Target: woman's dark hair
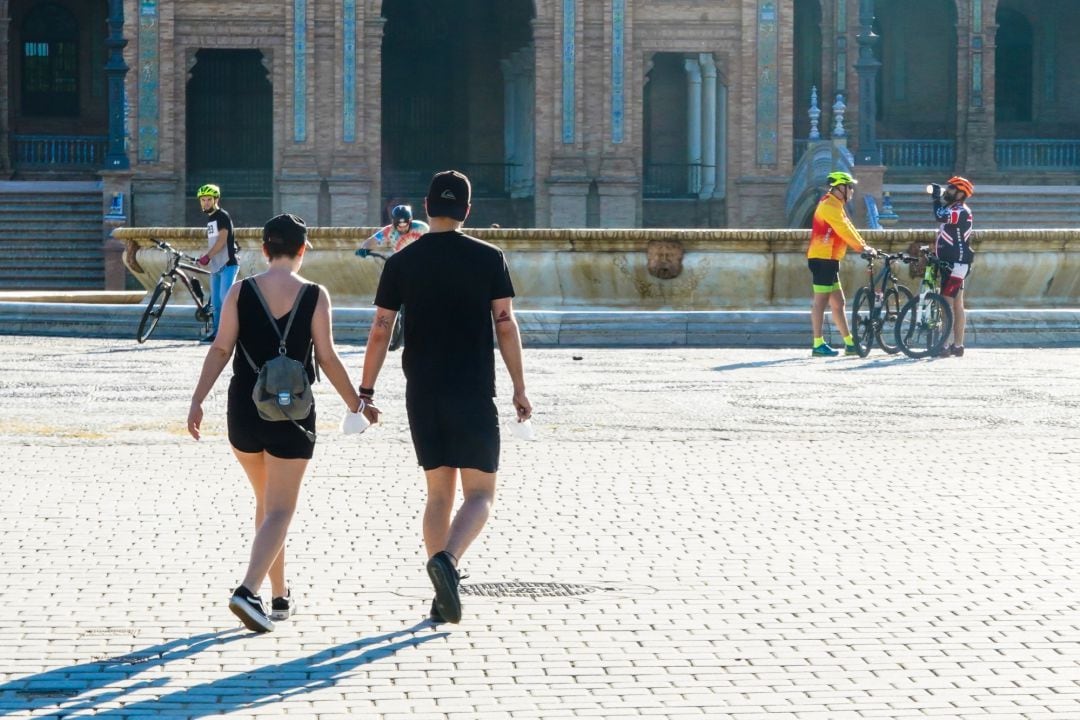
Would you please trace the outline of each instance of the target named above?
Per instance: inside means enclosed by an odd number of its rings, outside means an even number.
[[[271,218],[263,227],[263,244],[268,256],[272,259],[283,256],[295,258],[305,245],[310,246],[306,239],[307,228],[303,219],[293,214],[284,213]]]

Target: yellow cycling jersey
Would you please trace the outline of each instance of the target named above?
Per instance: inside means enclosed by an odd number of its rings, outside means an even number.
[[[813,217],[811,238],[807,254],[807,258],[814,259],[841,260],[846,253],[848,247],[861,251],[867,246],[848,217],[842,201],[830,192],[824,196],[817,206]]]

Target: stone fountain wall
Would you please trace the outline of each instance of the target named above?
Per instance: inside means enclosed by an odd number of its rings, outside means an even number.
[[[515,306],[523,309],[744,310],[805,308],[810,298],[810,281],[805,258],[809,230],[599,230],[467,229],[469,233],[505,249],[518,295]],[[997,230],[976,232],[973,241],[977,256],[966,301],[971,308],[1080,307],[1080,230]],[[336,306],[368,306],[373,299],[382,263],[379,258],[357,258],[353,250],[375,229],[318,227],[308,231],[313,247],[306,255],[302,275],[329,288]],[[197,256],[205,248],[205,231],[200,228],[134,228],[115,229],[113,236],[125,244],[124,263],[147,290],[153,287],[164,266],[165,256],[150,243],[154,237]],[[863,232],[868,244],[892,252],[906,249],[911,242],[931,243],[934,230],[882,230]],[[261,249],[261,228],[239,228],[236,234],[241,247],[241,277],[259,272],[264,265]],[[842,283],[849,297],[866,281],[865,262],[851,252],[842,264]],[[906,281],[914,289],[916,280]]]

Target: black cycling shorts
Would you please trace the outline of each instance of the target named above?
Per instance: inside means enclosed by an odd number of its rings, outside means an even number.
[[[808,260],[808,265],[812,275],[812,284],[816,287],[827,287],[831,289],[835,289],[839,287],[839,261],[826,259],[812,258]]]
[[[406,406],[414,448],[418,462],[426,471],[440,467],[469,468],[491,473],[497,472],[500,455],[500,434],[497,411],[493,398],[481,396],[463,397],[440,396],[406,389]]]

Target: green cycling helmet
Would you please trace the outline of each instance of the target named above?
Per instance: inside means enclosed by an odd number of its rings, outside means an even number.
[[[203,184],[198,190],[196,194],[197,198],[206,197],[220,198],[221,194],[219,186],[212,184]]]
[[[841,171],[835,171],[828,174],[827,179],[830,187],[836,187],[842,185],[854,185],[859,182],[849,173]]]

